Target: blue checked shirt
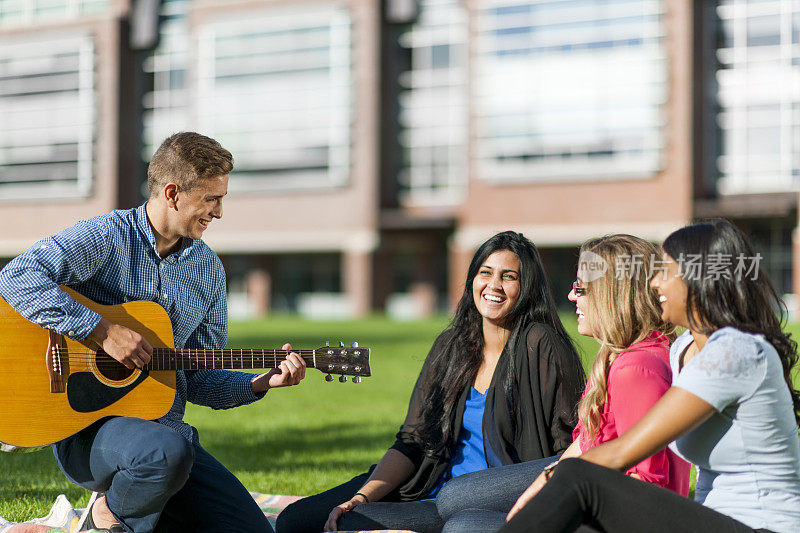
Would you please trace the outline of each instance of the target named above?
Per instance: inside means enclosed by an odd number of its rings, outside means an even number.
[[[143,205],[136,209],[115,211],[86,220],[40,241],[10,262],[0,273],[0,295],[24,317],[41,326],[79,340],[86,338],[100,321],[100,315],[79,304],[57,287],[65,284],[99,304],[111,305],[140,300],[154,301],[164,307],[172,322],[175,348],[224,348],[227,341],[227,312],[225,274],[220,259],[202,240],[185,239],[180,250],[163,259],[158,255],[155,239]],[[187,401],[217,409],[231,408],[253,402],[265,394],[254,394],[251,384],[252,374],[222,370],[177,371],[175,400],[169,412],[157,421],[175,430],[190,441],[197,440],[196,430],[183,421]]]

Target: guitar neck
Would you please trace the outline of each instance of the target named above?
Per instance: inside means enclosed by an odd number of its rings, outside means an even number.
[[[276,368],[288,355],[291,351],[283,350],[257,349],[181,349],[155,348],[150,362],[144,368],[148,370],[193,370],[216,369],[253,369]],[[301,356],[309,368],[317,368],[315,350],[290,350]]]

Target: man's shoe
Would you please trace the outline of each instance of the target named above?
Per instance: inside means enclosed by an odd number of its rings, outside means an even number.
[[[99,528],[95,526],[92,517],[92,509],[99,495],[96,491],[92,495],[85,511],[81,521],[79,523],[78,531],[88,531],[92,530],[104,533],[125,533],[125,529],[118,523],[113,524],[108,528]]]
[[[125,533],[124,528],[118,523],[113,524],[108,528],[99,528],[94,525],[91,515],[91,509],[89,515],[84,523],[83,528],[79,531],[88,531],[92,530],[103,533]]]

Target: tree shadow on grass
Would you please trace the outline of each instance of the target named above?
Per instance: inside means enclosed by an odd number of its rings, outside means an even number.
[[[40,501],[49,506],[53,503],[60,494],[64,494],[70,502],[77,506],[83,497],[88,500],[89,492],[77,486],[73,485],[67,481],[67,485],[63,487],[51,487],[43,488],[34,483],[30,485],[16,486],[12,487],[4,486],[0,487],[0,501],[7,502],[14,500],[22,501],[25,500],[35,500]],[[29,519],[34,517],[28,517],[24,519]]]
[[[392,442],[396,428],[395,424],[354,423],[346,426],[338,423],[317,423],[313,426],[296,429],[285,429],[278,426],[272,429],[254,428],[237,428],[235,435],[220,429],[204,429],[201,434],[202,445],[232,471],[246,472],[269,475],[277,473],[334,469],[360,471],[377,461]],[[57,468],[51,450],[16,456],[0,456],[7,460],[2,471],[4,479],[0,483],[0,501],[7,502],[38,501],[41,509],[47,509],[62,492],[75,506],[88,497],[88,492],[68,482]],[[16,519],[31,519],[32,515],[5,517]],[[33,513],[45,514],[46,510]]]
[[[23,454],[0,454],[0,516],[10,520],[26,520],[45,514],[59,494],[65,494],[73,505],[78,505],[88,499],[89,493],[69,482],[58,469],[51,449],[47,449],[36,452]]]
[[[285,430],[276,427],[274,431],[252,430],[238,430],[235,437],[219,430],[205,430],[201,435],[201,444],[231,470],[268,473],[286,469],[305,469],[324,468],[359,469],[377,461],[392,442],[396,429],[394,425],[354,425],[346,427],[332,423],[297,429]]]
[[[356,339],[339,337],[330,339],[330,345],[338,348],[340,338],[348,348],[353,340],[357,340],[361,347],[370,348],[373,356],[385,356],[389,354],[393,356],[423,358],[427,355],[430,348],[430,342],[415,342],[400,338],[390,341],[358,338]],[[239,335],[229,340],[228,347],[235,349],[278,349],[286,342],[290,342],[293,348],[303,350],[314,350],[325,347],[325,338],[300,336],[286,337],[267,337],[255,334]]]

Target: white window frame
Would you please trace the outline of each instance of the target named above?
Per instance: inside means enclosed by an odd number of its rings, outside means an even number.
[[[72,19],[83,15],[101,12],[109,8],[112,0],[0,0],[0,27],[5,27],[27,25],[50,22],[61,22],[67,19]],[[50,10],[43,13],[43,9]]]
[[[33,183],[24,181],[0,182],[0,198],[5,200],[68,198],[88,197],[92,193],[94,160],[94,140],[97,117],[95,86],[95,45],[92,37],[89,33],[73,34],[58,33],[41,35],[36,38],[10,38],[0,40],[0,56],[10,62],[18,62],[18,67],[9,66],[10,70],[18,70],[21,76],[35,76],[36,72],[51,74],[54,70],[53,60],[55,53],[74,49],[78,54],[78,78],[77,95],[66,103],[55,107],[39,107],[34,100],[33,107],[26,108],[26,97],[5,99],[0,87],[0,123],[5,123],[0,132],[0,165],[5,165],[17,158],[24,160],[27,153],[32,165],[46,162],[46,158],[53,147],[66,139],[77,144],[76,176],[69,181],[53,179]],[[24,114],[34,123],[22,128],[8,129],[12,119],[2,119],[10,113]],[[33,141],[49,135],[55,141],[49,144],[37,144]],[[62,124],[58,122],[61,113],[75,116]],[[37,124],[34,118],[36,111],[47,116]],[[54,52],[49,56],[41,52],[48,47]],[[29,95],[35,95],[37,88],[33,85]],[[31,66],[41,66],[37,70]]]
[[[717,72],[718,98],[721,109],[717,117],[724,140],[717,163],[721,175],[716,186],[722,195],[800,191],[800,89],[800,43],[792,43],[793,18],[800,12],[800,4],[795,0],[775,0],[771,2],[750,3],[745,0],[727,0],[718,5],[717,13],[724,28],[732,28],[732,46],[718,49],[717,56],[724,67]],[[748,46],[747,23],[750,18],[778,16],[780,43],[772,45]],[[777,128],[780,133],[780,145],[776,153],[756,153],[749,140],[763,127]],[[754,110],[766,106],[778,107],[777,118]]]
[[[214,21],[200,26],[197,33],[197,88],[196,110],[199,129],[215,138],[232,151],[237,163],[233,175],[246,164],[248,152],[256,153],[255,147],[249,151],[240,147],[236,141],[226,139],[247,134],[243,131],[235,132],[227,131],[219,125],[215,111],[218,105],[219,92],[215,83],[217,66],[214,61],[218,37],[228,37],[249,33],[263,33],[262,39],[268,40],[267,32],[290,27],[297,29],[330,26],[328,85],[319,91],[331,96],[334,103],[327,108],[329,121],[321,127],[327,129],[327,170],[293,171],[289,159],[285,172],[242,173],[229,185],[232,191],[242,191],[337,188],[348,184],[350,176],[350,143],[353,120],[351,48],[351,25],[349,9],[333,4],[281,7],[249,13],[234,19]],[[273,150],[287,154],[292,149],[303,152],[303,141],[313,129],[324,130],[302,125],[302,114],[296,109],[283,109],[278,104],[267,112],[276,120],[284,120],[289,128],[253,132],[258,138],[258,143],[268,150],[271,142],[289,144],[293,135],[300,140],[295,147],[285,146]],[[289,34],[273,43],[291,50],[293,37]],[[246,59],[237,59],[242,69],[248,68]],[[302,90],[315,91],[315,87],[298,87],[297,92]],[[275,95],[288,94],[279,90]]]
[[[143,132],[144,154],[146,160],[150,159],[162,141],[174,133],[191,129],[190,53],[189,55],[190,35],[188,12],[191,4],[191,0],[181,0],[162,3],[161,15],[167,18],[160,26],[160,44],[145,61],[144,70],[152,74],[154,81],[153,91],[145,95],[144,100]],[[178,69],[186,72],[183,87],[174,89],[171,85],[171,74]]]
[[[591,9],[577,13],[566,9],[559,13],[558,3],[541,0],[483,0],[476,10],[474,45],[473,103],[475,127],[473,156],[478,179],[496,183],[594,181],[653,178],[663,167],[666,121],[664,108],[668,99],[668,60],[665,48],[665,2],[661,0],[643,0],[636,3],[642,14],[657,20],[647,22],[639,36],[644,42],[634,50],[639,58],[625,48],[615,55],[597,51],[587,44],[595,42],[590,32],[583,33],[561,25],[584,21],[598,20]],[[653,82],[639,86],[632,96],[642,98],[642,106],[650,115],[643,139],[643,151],[625,151],[624,129],[620,126],[604,140],[611,143],[612,155],[604,155],[605,143],[597,146],[598,150],[565,152],[569,147],[587,149],[591,143],[580,140],[580,135],[597,140],[607,121],[598,117],[614,114],[614,104],[625,99],[615,93],[605,93],[602,86],[568,82],[561,87],[541,81],[562,76],[592,80],[591,68],[598,71],[606,59],[610,69],[616,63],[628,69],[646,69],[641,76]],[[587,106],[586,114],[598,122],[580,132],[565,127],[562,140],[554,145],[552,141],[558,133],[557,127],[534,124],[557,123],[558,112],[568,117],[574,106],[571,102]],[[493,32],[514,27],[538,27],[538,33],[513,37],[503,37],[505,43],[516,44],[519,56],[511,50],[500,55]],[[552,4],[553,10],[547,13],[547,24],[540,24],[534,12],[494,15],[491,11],[499,7],[534,6],[545,3]],[[504,114],[492,108],[491,95],[514,86],[531,88],[509,93]],[[541,150],[501,161],[502,149],[520,154],[538,137],[547,135]],[[629,6],[608,4],[602,20],[611,21],[630,15]],[[581,45],[587,48],[560,53],[559,47]],[[538,106],[536,101],[547,100],[559,102],[557,108],[548,103]],[[491,133],[493,128],[503,128],[506,133],[498,136]],[[563,60],[567,53],[573,64],[568,67]],[[574,66],[579,64],[589,67],[579,73]],[[515,129],[521,133],[515,137],[507,133]],[[580,110],[573,110],[573,118],[581,116]],[[502,116],[506,116],[506,125],[499,124]],[[506,56],[498,63],[498,55]]]
[[[400,201],[405,205],[459,205],[466,195],[468,171],[468,68],[469,58],[468,35],[468,13],[460,0],[429,0],[420,2],[419,17],[410,30],[401,36],[400,44],[411,51],[411,68],[399,77],[404,90],[400,96],[400,111],[398,119],[400,124],[399,142],[408,161],[399,172],[398,178],[401,186]],[[445,68],[433,68],[431,54],[432,46],[445,45],[449,47],[449,66]],[[433,147],[446,150],[446,164],[438,165],[432,158]]]

